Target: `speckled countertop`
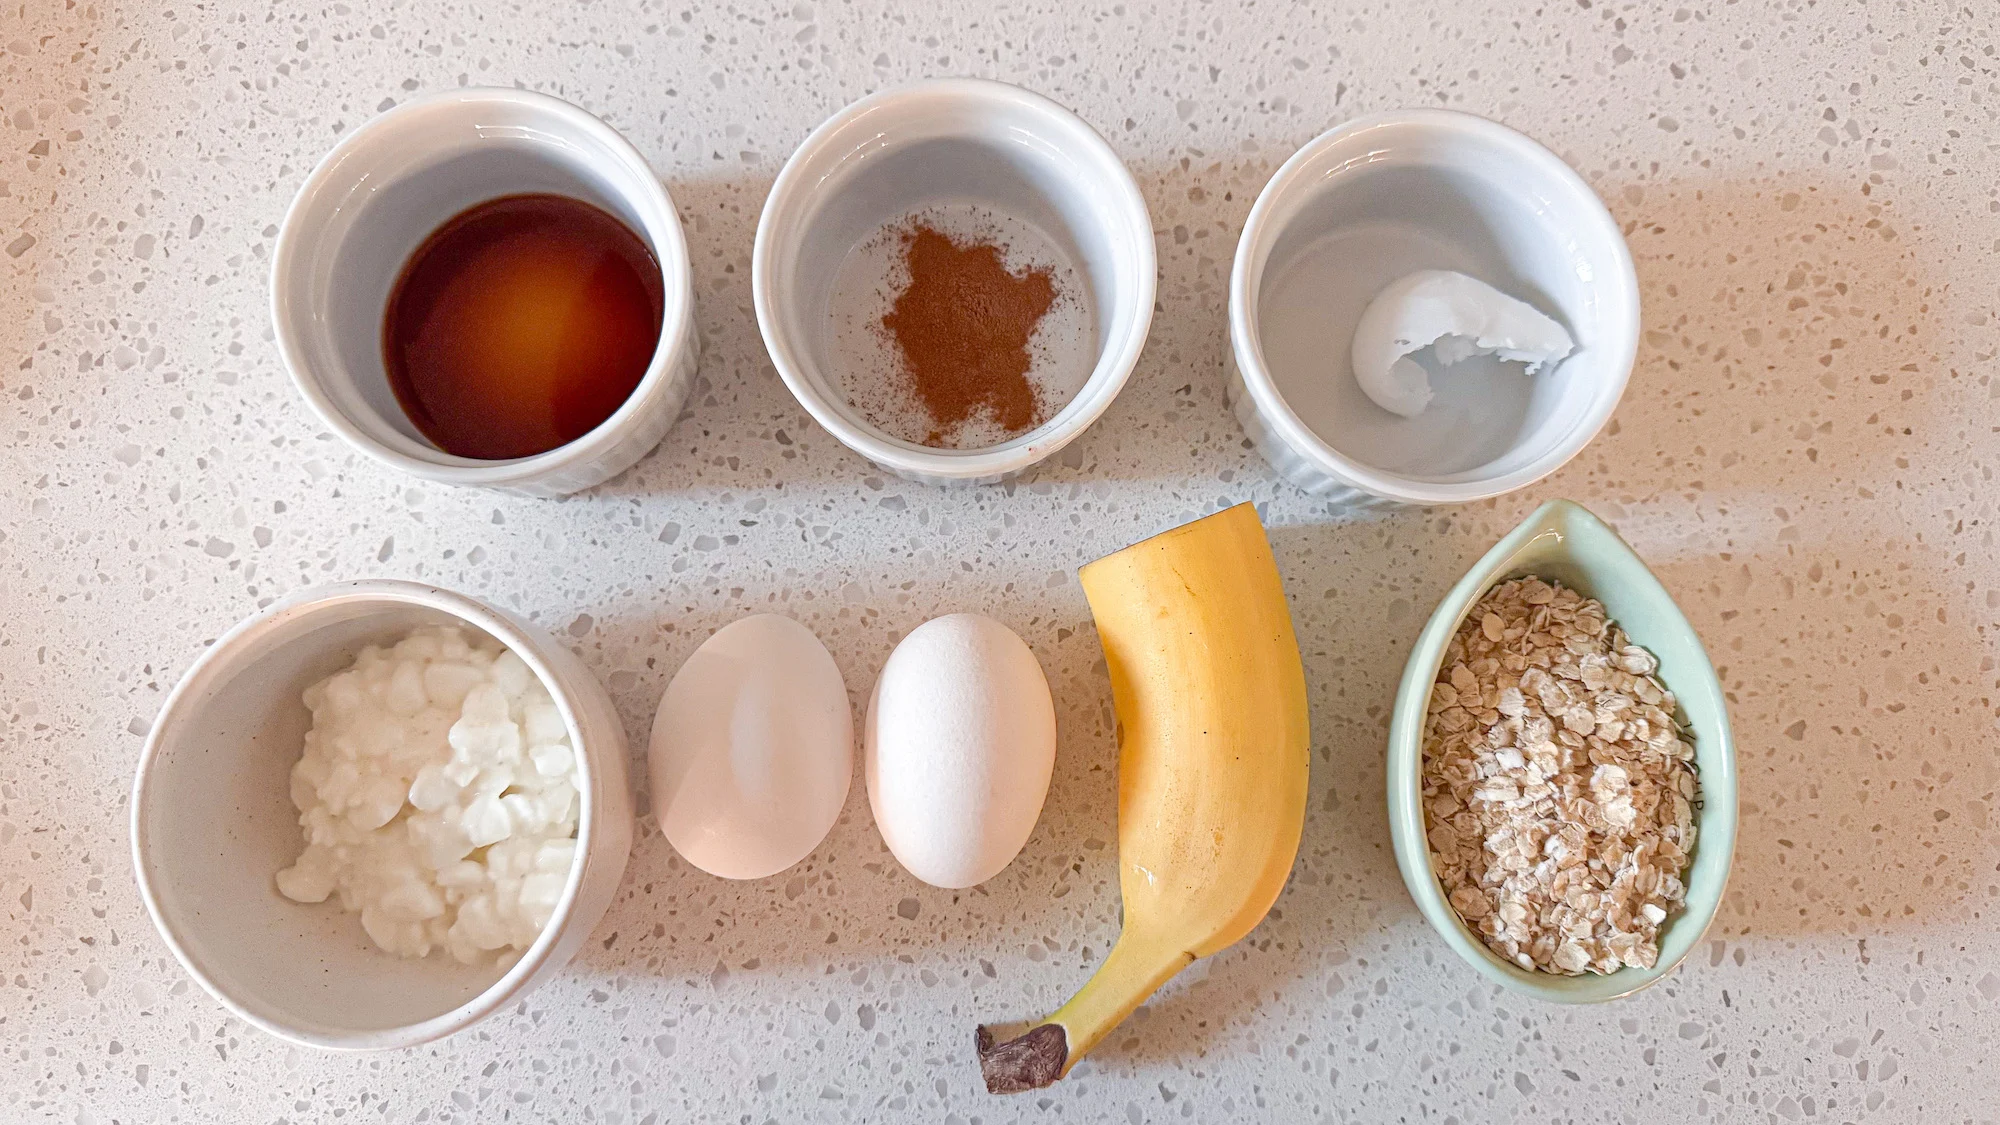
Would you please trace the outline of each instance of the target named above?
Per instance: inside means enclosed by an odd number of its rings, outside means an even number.
[[[853,5],[330,3],[276,13],[270,4],[27,0],[0,19],[0,857],[0,1119],[94,1122],[441,1121],[1961,1121],[2000,1115],[1989,1064],[2000,1042],[2000,845],[1992,834],[2000,577],[1994,534],[2000,380],[2000,37],[1982,4],[1510,2]],[[143,733],[175,678],[229,624],[301,585],[365,575],[421,578],[522,610],[570,640],[642,736],[670,671],[713,629],[747,612],[780,607],[820,632],[859,694],[899,635],[940,611],[990,609],[1033,644],[1059,697],[1060,761],[1042,824],[1014,866],[971,893],[925,888],[894,865],[856,787],[831,838],[798,869],[760,883],[724,883],[680,863],[647,818],[620,898],[569,972],[502,1016],[431,1048],[346,1058],[293,1049],[230,1018],[173,964],[142,911],[127,863],[127,792]],[[308,168],[344,131],[411,94],[465,84],[520,84],[575,100],[626,132],[668,182],[689,230],[706,351],[689,414],[639,468],[593,493],[555,503],[420,485],[360,459],[312,421],[280,370],[265,311],[266,266],[283,209]],[[1603,1008],[1549,1008],[1501,994],[1456,960],[1416,914],[1393,868],[1380,785],[1386,713],[1406,646],[1452,578],[1538,501],[1562,494],[1609,517],[1658,569],[1721,665],[1741,745],[1743,816],[1734,881],[1710,939],[1660,988]],[[1647,326],[1630,390],[1610,429],[1565,472],[1500,503],[1351,519],[1276,482],[1223,408],[1224,292],[1234,237],[1260,185],[1298,144],[1355,113],[1439,104],[1490,114],[1538,137],[1581,169],[1629,232]],[[754,220],[780,163],[816,121],[862,93],[919,76],[965,73],[1017,80],[1077,109],[1131,164],[1154,212],[1161,307],[1140,369],[1108,415],[1029,484],[942,492],[881,477],[819,430],[785,392],[758,342],[747,281]],[[969,1042],[974,1021],[1043,1012],[1082,980],[1115,931],[1114,756],[1107,686],[1074,567],[1152,531],[1244,498],[1270,522],[1314,688],[1312,808],[1291,886],[1253,937],[1175,983],[1057,1088],[1001,1101],[981,1092]]]

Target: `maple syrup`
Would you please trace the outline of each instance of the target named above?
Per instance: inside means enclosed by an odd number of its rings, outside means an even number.
[[[502,460],[540,454],[581,437],[611,416],[636,388],[656,352],[663,318],[664,289],[660,267],[646,244],[618,219],[587,202],[553,194],[523,194],[492,199],[458,214],[433,232],[410,257],[389,297],[383,331],[384,362],[395,397],[416,428],[442,451],[467,458]]]

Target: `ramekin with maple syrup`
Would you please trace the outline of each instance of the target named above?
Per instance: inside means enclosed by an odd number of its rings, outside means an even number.
[[[285,218],[273,257],[272,310],[280,354],[305,400],[326,425],[360,452],[423,479],[561,496],[598,484],[629,468],[659,442],[684,406],[698,354],[689,263],[678,215],[662,184],[639,153],[603,121],[560,99],[516,89],[466,89],[420,98],[382,113],[342,140],[307,177]]]

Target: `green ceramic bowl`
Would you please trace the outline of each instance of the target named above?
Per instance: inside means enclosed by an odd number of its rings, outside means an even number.
[[[1476,970],[1509,989],[1552,1002],[1585,1003],[1616,999],[1645,988],[1672,971],[1701,939],[1722,900],[1733,855],[1737,815],[1737,784],[1733,743],[1722,690],[1699,638],[1660,583],[1617,533],[1578,504],[1558,499],[1543,506],[1500,542],[1455,585],[1429,619],[1408,660],[1392,716],[1387,765],[1387,799],[1395,853],[1403,879],[1424,916],[1451,947]],[[1474,604],[1495,584],[1524,574],[1553,579],[1603,603],[1612,619],[1660,661],[1659,677],[1677,697],[1678,718],[1692,734],[1701,792],[1697,839],[1686,883],[1686,907],[1662,925],[1657,964],[1651,969],[1624,968],[1613,974],[1570,976],[1525,971],[1490,951],[1449,905],[1431,864],[1420,794],[1422,742],[1431,691],[1448,644]]]

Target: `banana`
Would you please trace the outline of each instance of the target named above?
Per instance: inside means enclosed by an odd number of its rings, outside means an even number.
[[[1105,651],[1120,728],[1119,857],[1124,929],[1105,961],[1072,1000],[1016,1037],[1001,1042],[987,1025],[975,1035],[982,1072],[990,1093],[1009,1093],[1046,1086],[1063,1075],[1160,986],[1186,966],[1239,940],[1265,916],[1288,878],[1301,836],[1307,795],[1309,736],[1304,674],[1280,576],[1255,508],[1244,503],[1153,537],[1083,567],[1079,575]]]

